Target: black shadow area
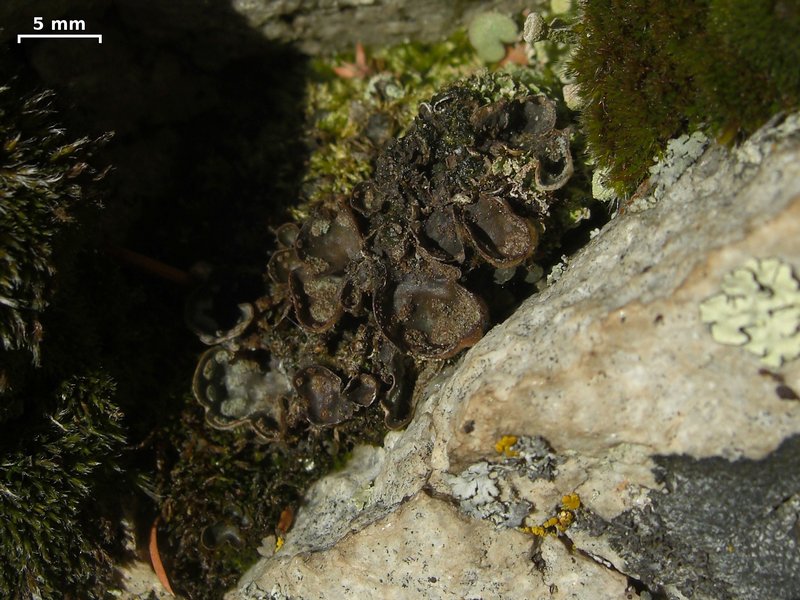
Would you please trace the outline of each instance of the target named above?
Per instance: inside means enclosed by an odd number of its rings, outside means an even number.
[[[46,317],[49,340],[43,350],[59,357],[59,372],[66,373],[82,368],[86,352],[57,353],[58,340],[90,332],[103,364],[119,381],[120,402],[134,427],[134,439],[144,437],[153,424],[153,412],[174,413],[181,408],[164,403],[165,393],[188,388],[199,345],[183,324],[183,304],[188,288],[162,278],[158,271],[130,265],[131,251],[185,272],[209,267],[259,282],[272,241],[271,228],[286,219],[286,207],[296,200],[307,154],[302,135],[306,59],[291,48],[270,43],[231,9],[229,0],[188,1],[86,0],[72,3],[12,1],[0,9],[1,69],[20,91],[55,90],[58,119],[65,124],[71,139],[114,131],[114,139],[94,158],[114,168],[104,180],[105,206],[98,224],[82,231],[88,251],[81,257],[85,273],[78,275],[83,317],[95,323],[72,323],[55,298]],[[49,33],[54,20],[64,23],[84,22],[79,32],[103,35],[102,45],[94,39],[40,39],[17,42],[18,33]],[[234,301],[252,300],[258,291],[249,286]],[[42,16],[43,30],[34,31],[35,16]]]

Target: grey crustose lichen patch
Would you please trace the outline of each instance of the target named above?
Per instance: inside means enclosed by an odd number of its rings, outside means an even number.
[[[506,454],[500,463],[481,461],[471,465],[459,474],[446,476],[446,481],[450,486],[452,495],[458,500],[460,509],[471,517],[489,521],[499,526],[520,527],[534,506],[522,497],[514,481],[515,477],[522,476],[532,480],[541,479],[552,480],[555,472],[556,464],[556,457],[545,440],[539,437],[521,436],[513,445],[513,452]]]
[[[651,193],[633,201],[629,207],[632,212],[639,212],[653,207],[677,181],[689,167],[693,165],[704,152],[709,143],[708,137],[700,131],[696,131],[690,135],[685,134],[669,141],[663,157],[656,157],[656,161],[650,168],[650,185],[652,189]]]

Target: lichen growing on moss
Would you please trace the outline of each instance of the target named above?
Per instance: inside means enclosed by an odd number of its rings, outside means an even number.
[[[218,331],[205,343],[218,343],[201,358],[194,377],[195,394],[212,426],[232,431],[205,432],[189,410],[185,415],[181,460],[159,478],[166,498],[162,510],[172,562],[167,567],[177,587],[194,593],[201,581],[217,590],[229,585],[255,553],[247,554],[274,525],[283,507],[301,495],[309,482],[331,470],[356,443],[380,443],[388,427],[402,427],[412,416],[416,381],[434,374],[440,362],[478,340],[487,325],[534,288],[524,280],[528,268],[547,254],[574,221],[563,215],[590,198],[586,177],[575,178],[569,115],[543,93],[546,88],[538,74],[526,68],[476,76],[431,92],[438,82],[460,74],[464,65],[432,64],[417,71],[431,59],[406,46],[399,59],[394,51],[361,56],[343,72],[383,71],[380,75],[315,82],[321,88],[310,94],[312,139],[319,141],[301,202],[293,221],[275,229],[276,246],[265,270],[269,293],[238,309],[242,317],[230,331]],[[229,505],[250,506],[256,496],[269,497],[248,514],[249,528],[227,515]],[[385,74],[392,60],[422,79],[402,79],[409,90],[400,96],[398,80]],[[203,532],[225,531],[225,542],[203,546]],[[518,526],[531,507],[519,501],[512,523]],[[209,479],[199,495],[196,482],[203,473],[221,472]],[[332,89],[346,98],[344,111],[335,106]],[[364,166],[351,171],[353,151]],[[489,286],[500,291],[486,301],[482,298]],[[231,480],[248,481],[232,491]]]
[[[525,80],[506,73],[480,75],[449,86],[420,105],[419,114],[403,136],[392,140],[376,158],[374,176],[358,184],[349,195],[331,196],[299,226],[289,223],[278,229],[278,247],[268,263],[269,292],[255,302],[261,312],[250,327],[224,343],[227,348],[203,357],[195,375],[195,393],[215,427],[238,426],[245,416],[231,411],[231,371],[244,360],[260,361],[273,396],[246,419],[263,438],[287,441],[303,437],[305,427],[334,427],[381,404],[388,428],[402,427],[412,417],[414,382],[429,361],[448,359],[475,343],[514,299],[511,288],[524,280],[527,266],[547,251],[541,240],[560,231],[554,208],[564,203],[566,187],[574,172],[570,127],[559,128],[557,105]],[[486,294],[492,286],[505,286],[505,294]]]
[[[206,413],[206,424],[229,431],[208,431],[188,408],[180,431],[173,435],[182,456],[159,475],[167,568],[176,587],[197,594],[203,584],[221,592],[256,555],[251,550],[274,525],[282,509],[303,493],[309,482],[329,472],[356,443],[380,443],[388,427],[401,427],[412,417],[416,379],[424,380],[446,359],[477,340],[491,320],[499,319],[535,287],[523,280],[529,268],[541,273],[535,261],[546,260],[565,232],[588,213],[588,179],[583,165],[572,157],[576,142],[573,115],[555,100],[560,82],[549,69],[511,67],[470,77],[481,65],[462,30],[438,45],[411,44],[314,61],[307,93],[308,140],[311,152],[301,194],[290,214],[294,221],[275,228],[276,243],[266,268],[267,293],[239,307],[240,319],[230,329],[203,336],[204,343],[219,344],[202,356],[194,377],[195,394]],[[248,528],[225,507],[248,505],[258,496],[267,499],[248,513]],[[489,288],[497,290],[485,307],[482,297]],[[232,481],[247,481],[231,490]],[[196,481],[205,481],[199,495]]]
[[[309,142],[313,149],[304,179],[303,196],[291,212],[298,222],[306,217],[310,208],[318,205],[332,195],[350,193],[355,184],[371,176],[375,156],[391,139],[403,133],[415,116],[419,104],[445,85],[469,74],[481,66],[463,31],[458,31],[446,40],[433,44],[408,43],[393,47],[364,52],[366,64],[361,76],[342,77],[335,74],[336,65],[355,60],[349,53],[325,59],[314,59],[311,64],[312,76],[307,87],[307,119],[309,123]]]
[[[620,195],[630,194],[645,177],[653,156],[660,155],[667,140],[699,128],[727,143],[754,131],[774,113],[800,106],[800,9],[797,3],[771,0],[684,0],[673,2],[599,0],[581,3],[581,15],[573,27],[578,43],[571,63],[584,102],[583,123],[589,146],[600,167],[609,169],[611,182]]]

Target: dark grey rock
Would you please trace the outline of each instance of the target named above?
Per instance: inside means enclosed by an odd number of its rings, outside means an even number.
[[[32,33],[32,15],[40,15],[47,20],[55,18],[86,18],[88,23],[108,10],[114,10],[133,27],[149,30],[150,34],[165,39],[188,32],[193,34],[198,45],[206,48],[206,58],[211,62],[233,55],[241,55],[242,45],[238,26],[228,16],[234,13],[263,39],[283,44],[291,44],[305,53],[318,54],[352,47],[356,42],[383,46],[408,40],[431,41],[443,39],[457,27],[467,24],[476,13],[491,10],[515,14],[542,3],[522,0],[460,0],[449,2],[430,2],[426,0],[209,0],[199,3],[194,0],[80,0],[73,2],[62,0],[48,0],[37,2],[35,7],[22,0],[12,0],[0,8],[0,43],[10,39],[18,33]]]
[[[677,598],[676,591],[689,598],[793,600],[800,597],[800,435],[786,441],[775,451],[762,460],[739,460],[731,462],[721,458],[695,459],[683,456],[661,456],[655,458],[657,479],[664,484],[664,490],[651,492],[651,506],[627,511],[611,521],[605,533],[614,549],[625,558],[629,573],[634,574],[653,592],[664,593],[669,598]]]

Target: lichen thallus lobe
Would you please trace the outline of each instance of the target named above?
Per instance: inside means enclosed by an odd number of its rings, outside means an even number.
[[[287,223],[276,230],[277,245],[266,268],[267,293],[248,306],[240,307],[241,317],[231,330],[217,330],[202,337],[212,347],[202,355],[194,376],[194,392],[212,426],[226,428],[248,425],[264,440],[289,441],[310,427],[331,427],[380,402],[388,428],[404,427],[413,414],[412,393],[416,376],[425,362],[446,359],[477,342],[490,326],[491,278],[479,274],[516,268],[532,261],[558,191],[573,173],[569,128],[557,129],[555,103],[542,94],[519,94],[509,97],[487,98],[477,83],[455,85],[421,106],[417,117],[403,137],[391,141],[377,158],[373,177],[357,185],[349,196],[331,198],[302,224]]]

